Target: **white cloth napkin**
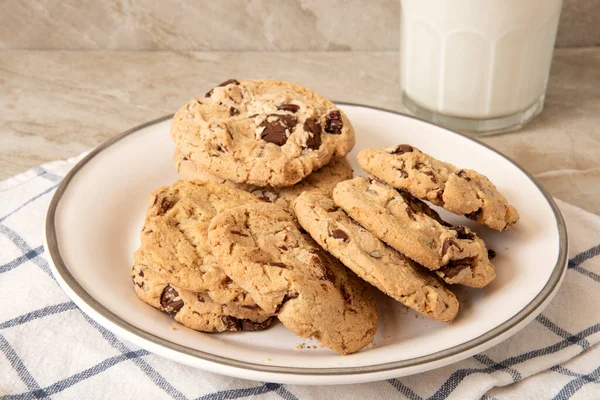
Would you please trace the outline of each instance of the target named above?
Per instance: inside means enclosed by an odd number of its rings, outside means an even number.
[[[525,329],[490,350],[450,366],[413,376],[367,384],[321,387],[256,382],[215,375],[172,362],[119,339],[84,314],[71,302],[52,277],[42,244],[45,212],[53,193],[61,179],[79,158],[49,163],[23,173],[0,183],[0,396],[22,398],[89,399],[97,398],[118,399],[132,398],[141,399],[231,399],[235,398],[296,399],[469,399],[473,398],[500,399],[526,398],[531,399],[600,399],[600,223],[600,217],[557,200],[566,221],[570,240],[570,265],[562,287],[548,308]]]

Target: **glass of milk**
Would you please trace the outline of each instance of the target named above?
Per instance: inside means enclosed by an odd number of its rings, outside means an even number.
[[[563,0],[401,0],[401,82],[403,90],[403,102],[407,109],[417,116],[452,129],[473,133],[497,133],[519,129],[542,111],[561,7]]]

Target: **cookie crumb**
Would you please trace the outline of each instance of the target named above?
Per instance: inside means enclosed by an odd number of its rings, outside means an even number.
[[[171,326],[170,329],[174,331],[175,330],[176,330],[178,329],[174,326]]]
[[[266,358],[267,363],[268,362],[272,361],[272,359],[270,358]]]

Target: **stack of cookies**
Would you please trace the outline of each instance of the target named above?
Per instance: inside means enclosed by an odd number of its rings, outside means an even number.
[[[447,224],[422,199],[498,230],[507,230],[518,221],[518,213],[485,177],[471,170],[460,170],[407,145],[381,149],[365,149],[359,153],[358,162],[370,174],[370,178],[355,177],[345,157],[355,144],[354,130],[346,115],[328,100],[294,83],[269,80],[229,80],[208,91],[202,99],[193,98],[175,114],[170,133],[176,144],[175,167],[183,180],[152,192],[141,236],[141,246],[134,255],[133,280],[137,296],[148,304],[171,315],[183,325],[204,332],[264,330],[276,319],[298,336],[317,339],[321,344],[344,355],[357,351],[372,343],[377,329],[376,303],[372,295],[373,286],[415,311],[439,321],[452,322],[460,305],[448,285],[485,286],[494,278],[493,253],[469,228]]]

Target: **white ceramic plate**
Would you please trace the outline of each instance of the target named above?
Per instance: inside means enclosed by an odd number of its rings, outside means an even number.
[[[166,315],[139,301],[132,290],[130,275],[133,251],[137,248],[148,194],[157,187],[169,184],[178,179],[172,160],[174,145],[169,135],[170,116],[140,126],[118,136],[93,151],[70,172],[59,187],[49,207],[46,224],[46,246],[52,262],[54,274],[66,292],[81,309],[102,325],[123,338],[155,353],[185,364],[222,374],[263,381],[308,384],[335,384],[371,381],[412,374],[447,365],[489,348],[520,330],[547,306],[559,286],[567,263],[567,238],[563,220],[553,200],[531,177],[504,156],[472,139],[408,116],[358,105],[341,104],[342,108],[353,122],[357,133],[357,144],[350,156],[357,174],[361,172],[354,159],[361,148],[410,143],[437,157],[463,167],[477,170],[488,176],[520,212],[522,219],[514,230],[501,234],[479,226],[464,218],[443,213],[448,220],[473,227],[496,252],[497,278],[484,290],[456,289],[462,304],[457,321],[448,325],[421,317],[384,295],[378,297],[380,324],[374,344],[354,355],[342,356],[321,347],[298,349],[299,344],[318,344],[300,339],[279,324],[264,332],[209,334],[198,333],[178,325]]]

